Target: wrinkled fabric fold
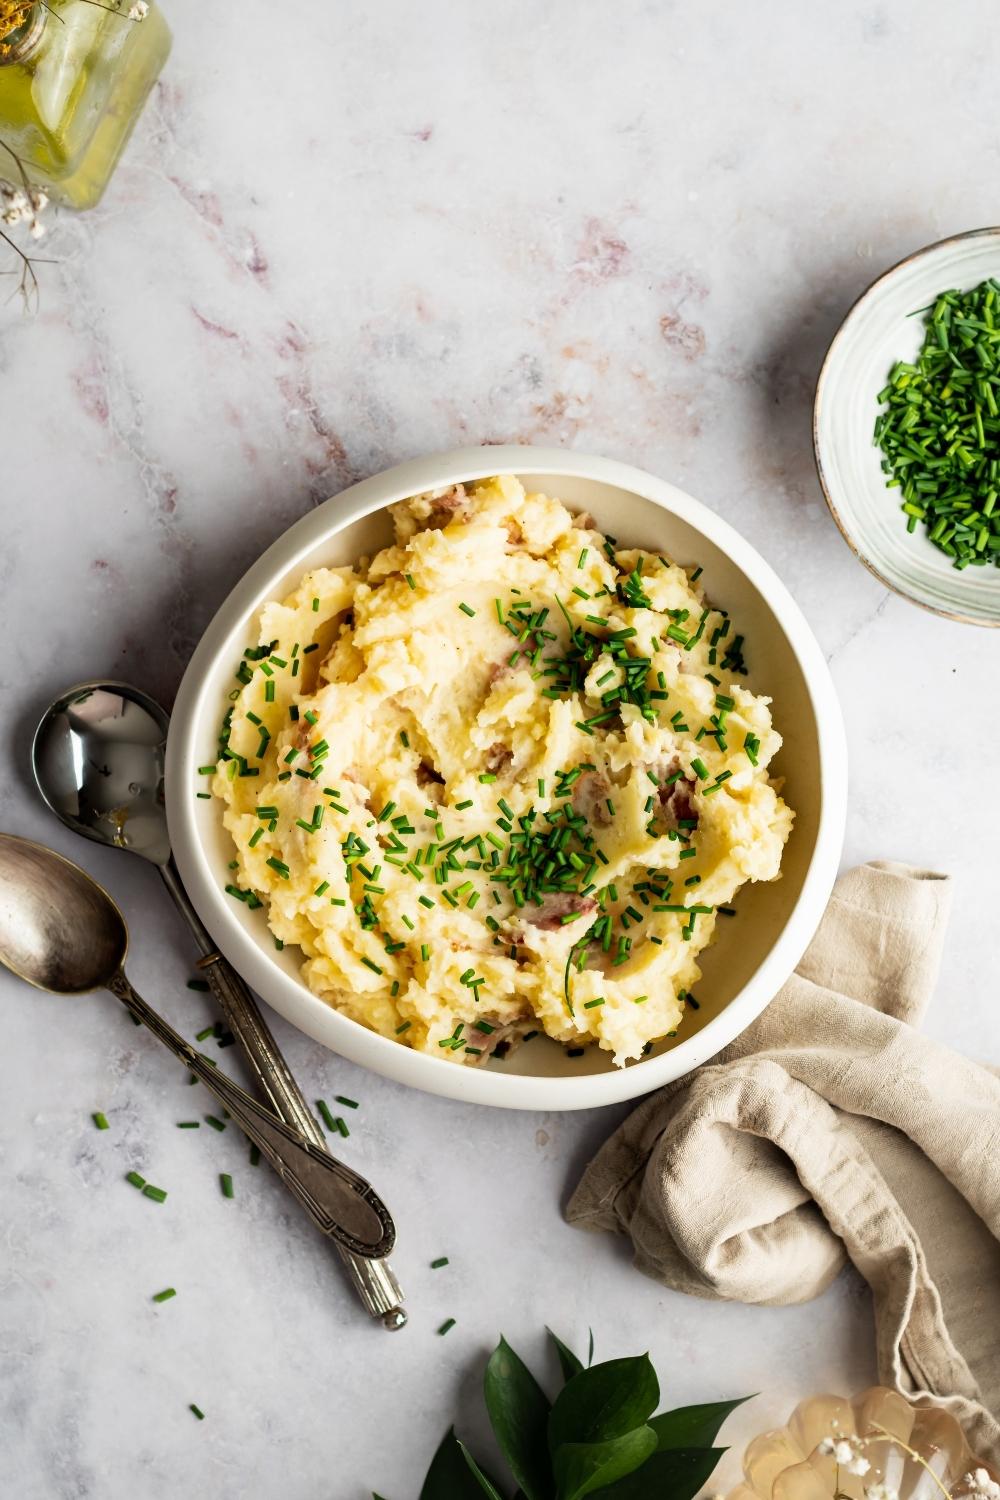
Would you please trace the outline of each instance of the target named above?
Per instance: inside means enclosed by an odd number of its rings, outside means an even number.
[[[643,1101],[590,1163],[568,1205],[567,1216],[577,1226],[629,1234],[638,1268],[676,1290],[706,1297],[776,1305],[806,1301],[826,1289],[849,1259],[873,1289],[879,1377],[909,1397],[937,1399],[954,1411],[981,1455],[1000,1460],[1000,1077],[925,1037],[917,1030],[936,983],[951,897],[949,878],[888,861],[854,868],[839,880],[819,929],[796,971],[755,1024],[711,1063]]]

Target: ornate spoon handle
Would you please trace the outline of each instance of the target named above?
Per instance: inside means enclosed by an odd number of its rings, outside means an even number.
[[[106,986],[170,1050],[191,1069],[223,1105],[250,1140],[254,1142],[319,1229],[358,1256],[369,1258],[389,1254],[396,1236],[388,1210],[365,1180],[273,1115],[187,1043],[137,993],[121,969]]]
[[[189,925],[204,956],[200,963],[229,1027],[242,1048],[250,1069],[280,1119],[325,1151],[326,1141],[254,998],[244,981],[219,953],[191,904],[172,860],[160,871],[173,899]],[[366,1310],[389,1330],[398,1330],[407,1323],[402,1290],[387,1260],[358,1257],[339,1242],[336,1247]]]

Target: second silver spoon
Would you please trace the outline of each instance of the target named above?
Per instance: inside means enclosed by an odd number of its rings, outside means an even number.
[[[325,1150],[324,1137],[247,986],[220,954],[190,903],[172,859],[162,795],[163,755],[169,721],[165,711],[149,696],[122,682],[87,682],[66,691],[47,708],[35,732],[31,755],[33,776],[44,800],[66,826],[92,841],[136,853],[156,866],[202,951],[201,967],[258,1081],[280,1118]],[[400,1287],[387,1261],[363,1259],[338,1246],[351,1280],[370,1314],[392,1331],[407,1324]]]

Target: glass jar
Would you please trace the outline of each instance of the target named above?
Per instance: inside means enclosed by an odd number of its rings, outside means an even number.
[[[148,8],[123,0],[120,9],[86,0],[54,0],[17,9],[12,2],[6,7],[9,19],[20,23],[0,38],[0,176],[20,184],[21,175],[13,156],[19,158],[26,176],[60,202],[81,210],[98,203],[138,116],[170,50],[171,35],[160,11],[151,3]],[[0,2],[0,28],[5,8]]]

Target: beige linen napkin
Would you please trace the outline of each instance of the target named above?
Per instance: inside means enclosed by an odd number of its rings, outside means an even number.
[[[840,878],[816,937],[792,977],[753,1026],[710,1064],[643,1101],[589,1165],[566,1210],[572,1224],[629,1233],[639,1268],[674,1289],[712,1298],[773,1305],[806,1301],[828,1286],[849,1257],[874,1292],[879,1378],[912,1398],[931,1397],[951,1408],[981,1456],[1000,1457],[1000,1077],[916,1031],[934,987],[950,901],[949,878],[881,861],[854,870]]]

